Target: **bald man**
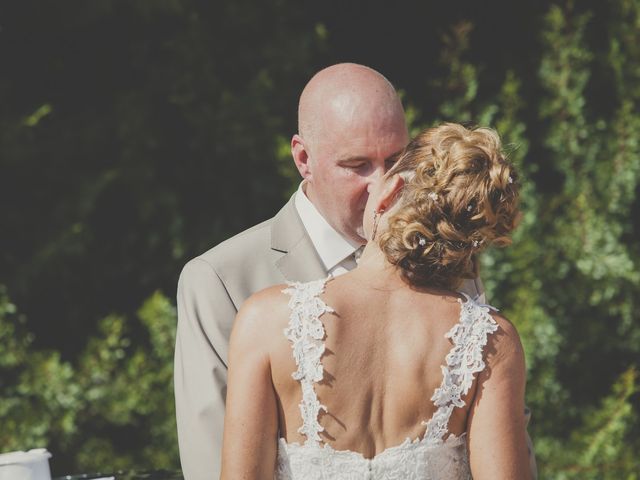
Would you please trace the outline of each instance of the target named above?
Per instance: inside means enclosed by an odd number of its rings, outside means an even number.
[[[175,389],[178,435],[182,468],[186,480],[214,479],[219,477],[226,389],[228,340],[236,313],[245,299],[265,287],[290,281],[308,281],[347,272],[355,267],[359,247],[364,244],[362,221],[370,183],[386,172],[409,139],[402,105],[393,86],[379,73],[367,67],[353,64],[337,64],[322,70],[311,79],[301,94],[298,112],[298,132],[291,139],[292,157],[303,179],[296,193],[274,217],[233,237],[187,263],[181,274],[178,285],[178,326],[175,357]],[[481,286],[470,280],[462,289],[474,297],[482,293]]]

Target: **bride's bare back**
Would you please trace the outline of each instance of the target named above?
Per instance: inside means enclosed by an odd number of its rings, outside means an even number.
[[[426,430],[422,422],[431,419],[436,408],[431,398],[443,380],[441,368],[453,344],[444,335],[459,321],[461,296],[444,292],[420,292],[404,287],[375,285],[356,271],[328,282],[322,299],[335,313],[325,313],[321,318],[326,334],[323,360],[324,378],[314,386],[319,400],[327,409],[327,413],[321,412],[319,421],[325,430],[319,436],[337,450],[359,451],[365,458],[371,458],[388,448],[400,444],[407,438],[421,438]],[[280,433],[289,442],[304,442],[305,437],[297,431],[302,422],[299,404],[302,396],[300,384],[291,375],[297,368],[292,355],[290,344],[280,329],[281,340],[271,354],[272,379],[278,399]],[[465,401],[466,407],[454,410],[448,430],[458,436],[465,432],[469,401]],[[277,321],[280,327],[288,322],[288,316]],[[467,397],[472,398],[475,391],[475,382]]]
[[[449,292],[408,288],[396,273],[361,266],[355,270],[328,282],[318,298],[335,312],[320,315],[325,350],[320,360],[324,369],[320,382],[312,382],[317,398],[328,410],[317,415],[320,441],[336,451],[356,452],[359,457],[373,459],[409,440],[423,439],[426,428],[423,422],[431,420],[435,412],[446,413],[434,405],[432,397],[443,382],[443,367],[454,344],[444,336],[460,323],[462,297]],[[291,376],[298,368],[284,330],[291,326],[290,298],[282,285],[267,289],[251,297],[239,312],[230,343],[229,386],[225,419],[222,478],[272,479],[277,465],[280,469],[288,445],[305,442],[307,438],[297,431],[303,424],[300,408],[302,397],[301,382]],[[522,347],[515,329],[504,317],[491,312],[489,322],[496,327],[487,330],[487,319],[477,325],[485,332],[467,345],[474,350],[470,358],[482,357],[482,368],[471,369],[461,365],[461,370],[478,373],[467,377],[469,385],[457,391],[465,392],[445,424],[436,426],[435,445],[450,435],[465,436],[473,479],[529,479],[523,410],[525,377]],[[317,418],[312,411],[305,426]],[[445,397],[457,397],[445,389]],[[278,436],[284,438],[279,450]],[[351,456],[351,462],[360,463]]]

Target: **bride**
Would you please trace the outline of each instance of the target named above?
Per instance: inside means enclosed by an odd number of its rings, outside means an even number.
[[[496,310],[455,291],[463,278],[476,278],[476,256],[489,245],[505,246],[519,217],[516,172],[503,156],[498,135],[488,128],[467,129],[457,124],[446,124],[422,132],[409,144],[390,171],[371,188],[364,216],[364,229],[369,241],[355,270],[339,277],[272,287],[253,295],[239,311],[232,333],[222,461],[222,479],[416,479],[530,479],[523,414],[525,369],[522,345],[514,326]]]

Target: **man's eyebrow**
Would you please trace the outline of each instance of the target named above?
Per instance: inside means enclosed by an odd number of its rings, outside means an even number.
[[[385,159],[385,162],[387,162],[391,161],[396,162],[402,154],[403,150],[398,150],[398,151],[392,154]]]
[[[354,156],[347,156],[342,158],[338,158],[337,163],[350,163],[355,162],[370,161],[370,158],[365,156],[356,155]],[[403,151],[402,149],[395,152],[386,158],[385,159],[385,163],[391,161],[395,162],[399,158]]]
[[[342,158],[338,158],[337,162],[340,163],[349,163],[356,162],[369,161],[369,158],[364,156],[347,156]]]

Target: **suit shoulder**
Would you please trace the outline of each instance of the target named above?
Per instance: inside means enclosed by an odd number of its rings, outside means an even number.
[[[223,265],[230,263],[237,265],[242,259],[246,257],[247,252],[262,251],[266,251],[270,246],[270,228],[272,219],[269,219],[239,233],[215,246],[192,260],[199,260],[209,264],[212,268],[216,269]]]
[[[267,286],[286,281],[276,262],[285,254],[271,248],[271,232],[272,218],[236,235],[189,261],[184,268],[182,276],[187,277],[183,280],[184,286],[200,283],[213,286],[222,285],[237,308],[253,293],[258,291]]]

